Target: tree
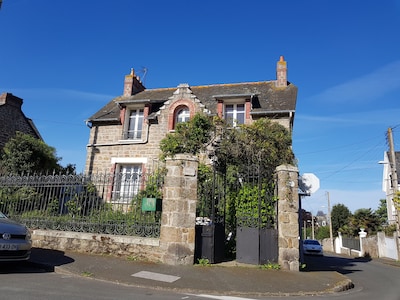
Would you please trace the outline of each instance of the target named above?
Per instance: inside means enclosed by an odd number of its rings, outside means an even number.
[[[380,221],[380,225],[383,225],[387,223],[388,216],[387,215],[387,208],[386,199],[380,199],[380,204],[377,210],[375,210],[375,213],[378,217]]]
[[[223,170],[229,165],[235,165],[242,169],[248,168],[249,164],[259,166],[263,176],[267,178],[271,176],[275,171],[276,167],[282,164],[295,164],[294,155],[291,148],[291,144],[292,140],[289,131],[281,125],[265,118],[262,118],[249,125],[242,125],[234,131],[228,127],[222,127],[218,146],[216,148],[215,152],[218,162],[218,167]]]
[[[17,132],[15,136],[8,141],[5,145],[0,156],[0,173],[10,173],[14,174],[31,173],[42,173],[51,172],[62,173],[75,171],[75,166],[69,164],[65,169],[58,163],[62,158],[57,157],[55,148],[49,146],[41,140],[35,138],[30,135],[21,132]]]
[[[365,230],[369,235],[374,234],[379,230],[381,229],[380,219],[379,219],[378,215],[374,213],[371,209],[372,208],[365,209],[367,208],[363,208],[356,210],[350,220],[351,227],[353,232],[353,236],[358,236],[358,232],[359,232],[361,228],[364,228]]]
[[[169,133],[160,143],[160,148],[162,152],[161,158],[164,159],[168,156],[173,156],[179,153],[186,153],[196,155],[205,150],[205,149],[211,138],[214,126],[210,120],[205,114],[197,113],[192,119],[187,122],[177,124],[174,133]]]
[[[332,230],[335,236],[340,229],[345,229],[344,225],[345,226],[349,226],[350,218],[352,215],[350,211],[345,205],[341,204],[337,204],[332,207],[331,215],[332,229]]]
[[[322,240],[330,237],[330,230],[329,226],[319,226],[316,231],[315,238],[318,240]]]

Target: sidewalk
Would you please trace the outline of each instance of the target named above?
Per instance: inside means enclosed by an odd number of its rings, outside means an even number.
[[[163,289],[184,293],[241,296],[256,296],[313,295],[343,291],[352,288],[352,283],[348,278],[334,271],[297,272],[278,270],[266,270],[253,265],[246,265],[230,262],[206,266],[197,265],[181,266],[173,266],[161,264],[133,261],[112,256],[92,255],[73,252],[64,252],[53,250],[33,248],[30,262],[40,265],[47,270],[59,273],[90,277],[94,279],[102,280],[139,287]]]

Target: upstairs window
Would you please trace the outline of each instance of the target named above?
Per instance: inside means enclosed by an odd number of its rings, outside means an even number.
[[[123,134],[123,139],[126,139],[139,140],[142,138],[143,122],[144,110],[142,109],[134,109],[129,111],[129,117],[127,127]]]
[[[229,124],[233,127],[235,127],[241,124],[244,124],[245,120],[245,104],[226,104],[225,107],[225,118],[228,123]]]
[[[175,124],[187,122],[190,120],[190,112],[188,108],[187,107],[183,107],[179,109],[178,109],[176,113]]]

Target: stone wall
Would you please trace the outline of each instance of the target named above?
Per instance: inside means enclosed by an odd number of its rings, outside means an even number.
[[[164,193],[162,217],[162,223],[160,237],[160,243],[164,254],[163,258],[163,262],[174,265],[179,264],[194,264],[195,234],[195,226],[197,195],[197,177],[198,161],[196,157],[181,154],[166,160],[166,166],[168,173],[164,185]]]
[[[299,271],[300,264],[299,263],[299,218],[298,214],[299,206],[298,181],[298,170],[296,167],[289,165],[282,165],[277,168],[278,184],[278,248],[279,246],[278,262],[284,270]]]
[[[109,255],[126,257],[130,257],[144,261],[161,262],[162,260],[162,254],[160,248],[160,243],[159,239],[153,238],[146,238],[100,234],[70,232],[46,230],[33,230],[32,235],[33,247],[63,251],[71,251],[83,253]]]

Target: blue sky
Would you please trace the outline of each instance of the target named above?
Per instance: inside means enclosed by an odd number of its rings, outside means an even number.
[[[320,180],[320,190],[303,200],[303,207],[315,214],[318,210],[327,211],[327,191],[332,206],[339,203],[346,205],[352,211],[362,207],[376,209],[384,195],[382,191],[382,165],[378,164],[388,147],[386,137],[387,128],[393,127],[395,145],[400,136],[400,75],[400,1],[341,0],[331,1],[310,0],[306,1],[291,0],[283,1],[190,1],[72,0],[68,1],[42,0],[4,0],[0,15],[0,93],[9,92],[24,99],[23,112],[33,120],[48,145],[55,147],[63,165],[76,164],[78,171],[83,171],[89,132],[84,121],[114,97],[122,94],[124,76],[134,68],[141,77],[145,67],[147,72],[143,80],[147,88],[174,87],[183,82],[193,85],[275,80],[276,63],[282,54],[288,64],[288,80],[299,88],[292,146],[297,157],[300,174],[313,172]]]

